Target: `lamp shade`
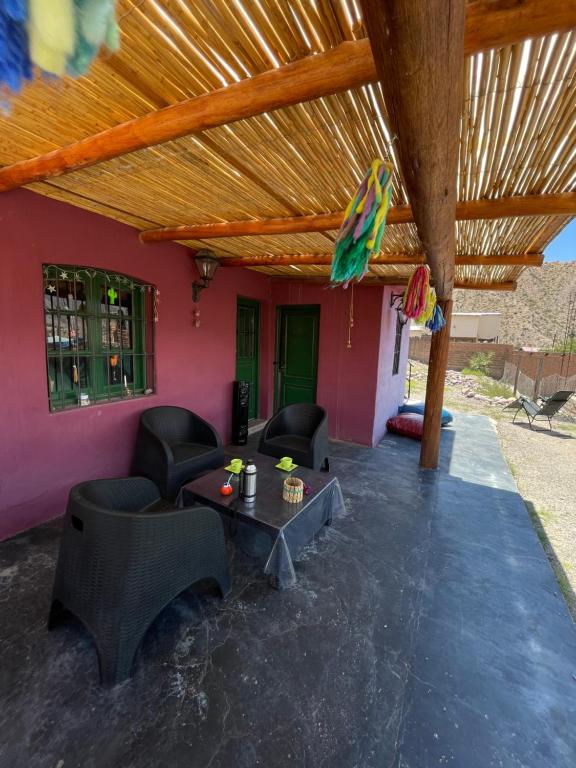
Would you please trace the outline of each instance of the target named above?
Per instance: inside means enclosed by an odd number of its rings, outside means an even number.
[[[194,260],[199,274],[203,281],[208,282],[213,278],[215,271],[219,264],[219,262],[212,251],[208,250],[199,250],[194,257]]]

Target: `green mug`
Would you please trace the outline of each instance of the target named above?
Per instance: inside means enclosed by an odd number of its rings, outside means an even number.
[[[292,458],[290,457],[282,457],[280,460],[280,464],[283,469],[290,469],[292,466]]]
[[[239,471],[242,467],[242,459],[240,458],[235,458],[230,460],[230,467],[235,471]]]

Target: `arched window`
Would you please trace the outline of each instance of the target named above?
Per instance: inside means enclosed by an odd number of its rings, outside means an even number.
[[[154,312],[155,288],[125,275],[90,268],[65,265],[44,265],[44,301],[48,391],[50,410],[58,410],[135,397],[153,392],[155,377],[154,354]]]

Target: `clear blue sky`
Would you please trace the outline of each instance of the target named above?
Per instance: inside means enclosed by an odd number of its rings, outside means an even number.
[[[569,223],[547,247],[544,252],[545,256],[545,261],[576,261],[576,218]]]

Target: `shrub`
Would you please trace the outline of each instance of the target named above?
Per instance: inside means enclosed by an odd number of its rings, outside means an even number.
[[[508,385],[489,379],[483,379],[479,389],[480,394],[490,397],[501,397],[510,398],[513,394],[513,389]]]
[[[469,360],[468,367],[472,372],[488,375],[490,370],[494,354],[495,353],[488,353],[480,352],[473,355]]]

